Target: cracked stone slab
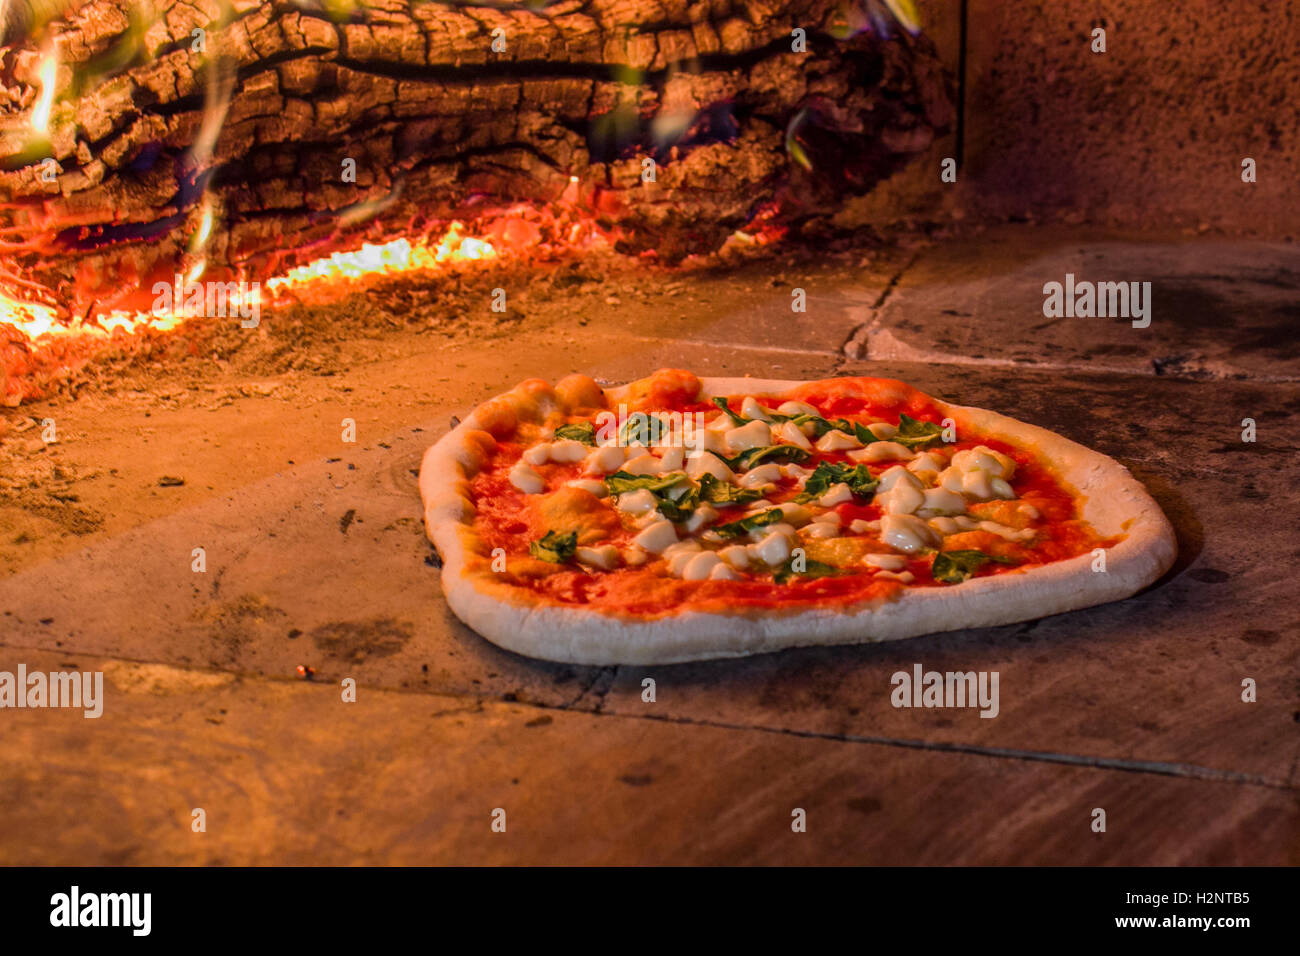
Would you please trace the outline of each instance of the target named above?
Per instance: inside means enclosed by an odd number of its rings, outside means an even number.
[[[930,247],[905,274],[885,303],[855,335],[847,350],[852,357],[878,360],[1026,366],[1200,377],[1300,381],[1300,253],[1293,244],[1210,240],[1177,243],[1045,240],[1040,233],[994,232],[977,243],[950,243]],[[1150,327],[1134,328],[1130,318],[1049,317],[1044,315],[1045,283],[1064,284],[1068,273],[1078,282],[1150,282]]]
[[[344,703],[336,685],[269,679],[56,653],[2,649],[0,668],[103,670],[105,705],[99,720],[66,710],[6,710],[0,797],[6,810],[0,865],[700,864],[935,864],[1296,865],[1300,811],[1294,792],[1249,784],[1196,780],[803,737],[749,729],[702,726],[359,687],[356,703]],[[1093,810],[1107,811],[1106,833],[1092,832]],[[807,832],[791,831],[796,807],[806,812]],[[505,812],[505,833],[490,829],[496,811]],[[203,810],[205,830],[193,831],[194,810]]]

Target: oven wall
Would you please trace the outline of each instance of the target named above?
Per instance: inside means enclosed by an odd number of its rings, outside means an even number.
[[[1009,217],[1181,232],[1211,229],[1229,234],[1284,238],[1300,230],[1300,0],[1187,0],[1177,3],[1135,0],[967,0],[963,165],[957,189],[939,183],[940,162],[958,151],[956,134],[935,143],[931,153],[855,210],[874,217],[963,215],[1001,219]],[[960,0],[921,0],[924,25],[956,77],[960,68]],[[1107,53],[1090,51],[1093,26],[1105,27]],[[1242,159],[1255,159],[1257,183],[1242,183]]]

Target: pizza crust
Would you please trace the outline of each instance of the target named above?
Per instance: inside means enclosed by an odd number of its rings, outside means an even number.
[[[907,589],[896,599],[856,608],[816,608],[723,614],[687,610],[651,619],[538,602],[529,593],[491,581],[491,574],[466,568],[481,544],[470,526],[474,513],[468,484],[485,459],[492,433],[511,434],[519,421],[540,423],[549,412],[596,410],[591,380],[573,376],[553,389],[533,379],[481,406],[425,453],[419,477],[427,532],[443,558],[443,594],[457,617],[494,644],[530,657],[583,665],[663,664],[766,653],[792,647],[883,642],[944,631],[1020,622],[1127,598],[1156,580],[1173,564],[1178,547],[1172,526],[1143,486],[1119,462],[1047,430],[983,409],[934,402],[944,412],[964,418],[985,434],[1031,451],[1079,494],[1081,516],[1103,537],[1126,536],[1106,553],[1106,572],[1093,572],[1091,553],[1020,572],[975,578],[948,587]],[[748,394],[780,397],[814,383],[746,378],[702,378],[702,397]],[[654,377],[604,391],[609,408],[639,393]],[[887,387],[916,391],[891,380],[871,380]]]

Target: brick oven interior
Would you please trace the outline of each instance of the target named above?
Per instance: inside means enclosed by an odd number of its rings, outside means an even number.
[[[880,101],[905,102],[911,139],[898,126],[834,138],[745,139],[756,126],[715,114],[692,129],[709,157],[674,180],[674,161],[630,132],[606,156],[541,96],[529,119],[538,142],[581,143],[576,193],[564,194],[567,165],[523,149],[545,169],[483,149],[442,178],[411,172],[402,190],[358,112],[362,203],[392,200],[355,233],[332,231],[357,199],[329,194],[327,230],[310,208],[251,207],[255,161],[204,186],[242,233],[217,218],[207,262],[214,275],[280,274],[355,236],[389,242],[434,205],[504,254],[305,287],[265,308],[255,329],[236,317],[108,336],[23,333],[23,314],[0,314],[0,668],[103,670],[108,702],[101,718],[8,709],[0,714],[0,864],[408,863],[1300,863],[1300,622],[1284,573],[1298,551],[1293,527],[1300,481],[1300,2],[1155,5],[1144,0],[923,0],[914,38],[895,15],[892,42],[917,68]],[[1117,458],[1147,485],[1175,525],[1181,549],[1175,568],[1155,587],[1118,604],[997,628],[883,644],[643,669],[560,666],[511,655],[479,638],[450,614],[422,523],[416,475],[422,453],[457,417],[529,376],[554,381],[576,371],[613,384],[673,366],[706,375],[814,379],[844,374],[892,376],[946,398],[1044,426]],[[61,326],[175,259],[193,265],[190,222],[203,202],[157,210],[147,238],[74,243],[61,223],[30,216],[39,157],[11,159],[0,175],[0,282],[8,300],[37,278]],[[297,10],[352,44],[322,45],[316,64],[399,63],[402,31],[373,27],[427,5],[236,4],[250,18]],[[889,677],[919,661],[936,670],[999,670],[1004,691],[999,719],[890,706]],[[41,88],[39,42],[86,3],[57,4],[52,23],[5,23],[0,142],[9,154]],[[714,39],[750,50],[785,41],[801,11],[827,17],[823,3],[665,3],[663,18],[730,26]],[[1067,276],[1151,282],[1151,323],[1044,315],[1044,284]],[[617,22],[655,22],[635,1],[456,9],[489,45],[494,16],[511,26],[614,7]],[[81,235],[106,236],[133,190],[64,183],[38,208],[92,223]],[[289,116],[288,71],[232,72],[222,140],[256,90]],[[402,84],[456,86],[451,71],[389,69],[374,110],[415,98]],[[466,179],[497,170],[516,226],[481,215]],[[660,155],[658,192],[638,206],[634,187],[646,155]],[[1099,805],[1128,833],[1100,840],[1086,814]],[[514,84],[526,90],[527,69],[494,78],[488,68],[473,95]],[[663,98],[672,74],[652,48],[644,57]],[[162,111],[205,115],[206,88]],[[793,167],[745,179],[773,148]],[[807,807],[818,825],[792,838],[790,807]],[[629,188],[618,211],[595,208],[595,192]],[[839,68],[823,46],[794,70]],[[489,815],[511,807],[509,839],[496,839]],[[864,5],[859,38],[872,37],[871,13],[910,5]],[[718,52],[672,61],[708,73]],[[353,677],[356,704],[340,704],[339,680]],[[126,76],[145,62],[125,58],[105,74]],[[1240,700],[1243,678],[1261,688],[1254,704]],[[656,679],[658,699],[643,703],[642,679]],[[204,833],[191,831],[191,810],[208,812]],[[1242,420],[1254,419],[1258,440],[1241,442]],[[207,572],[191,571],[193,548],[206,552]]]

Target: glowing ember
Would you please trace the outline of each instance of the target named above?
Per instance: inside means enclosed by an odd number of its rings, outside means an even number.
[[[386,275],[435,270],[450,263],[496,260],[500,253],[491,241],[464,235],[465,225],[454,221],[439,241],[401,238],[382,244],[365,244],[358,250],[337,252],[269,279],[263,283],[273,301],[318,284],[375,278]],[[0,288],[0,325],[13,326],[21,338],[37,346],[44,337],[109,336],[116,332],[134,332],[146,329],[165,331],[175,328],[192,316],[178,306],[156,312],[108,312],[70,322],[61,321],[54,306],[19,299]],[[536,229],[520,230],[510,221],[494,226],[508,245],[523,247],[540,241]],[[200,254],[213,229],[213,211],[205,207],[198,229],[192,237],[190,252]],[[206,260],[200,257],[191,263],[185,273],[186,281],[196,282],[206,269]],[[578,234],[571,231],[568,240],[578,240]]]
[[[429,270],[452,260],[476,261],[496,258],[497,252],[489,242],[460,235],[464,224],[453,222],[444,238],[434,246],[424,242],[412,243],[404,238],[378,245],[366,244],[356,251],[335,253],[330,256],[290,270],[287,274],[269,279],[265,285],[275,295],[294,287],[321,280],[358,279],[377,275],[411,271]]]

